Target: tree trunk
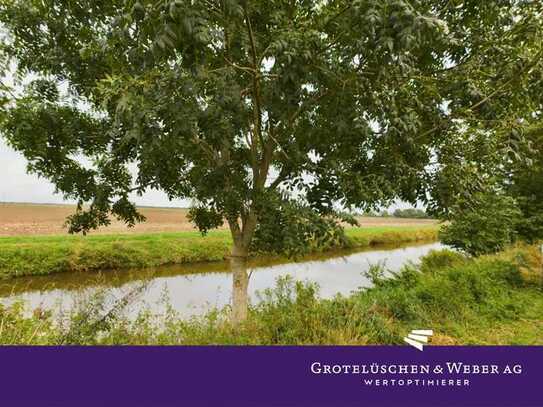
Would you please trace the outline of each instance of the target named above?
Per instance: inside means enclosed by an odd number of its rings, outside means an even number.
[[[248,300],[248,286],[249,280],[247,270],[247,263],[249,248],[256,225],[256,216],[250,215],[244,223],[243,228],[239,228],[237,220],[232,220],[228,222],[231,230],[234,243],[231,254],[230,261],[230,266],[232,273],[233,282],[232,297],[232,312],[231,319],[234,326],[237,326],[247,318]]]
[[[230,259],[230,265],[232,272],[233,283],[232,296],[232,313],[231,318],[233,326],[237,326],[247,318],[248,300],[248,284],[247,261],[247,257],[239,256],[232,256]]]

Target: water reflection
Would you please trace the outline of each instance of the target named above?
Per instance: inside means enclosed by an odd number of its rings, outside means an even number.
[[[0,283],[0,303],[10,303],[20,299],[26,301],[32,307],[69,309],[79,298],[104,290],[114,298],[121,298],[146,281],[145,290],[129,308],[129,314],[134,317],[145,306],[155,313],[165,312],[164,295],[168,297],[170,305],[184,317],[204,314],[211,309],[232,305],[234,318],[243,318],[247,311],[247,302],[258,301],[257,292],[274,286],[278,277],[289,275],[299,281],[311,281],[320,285],[320,297],[330,298],[337,294],[347,295],[360,287],[367,287],[370,283],[363,274],[372,263],[385,262],[387,268],[397,270],[407,262],[414,262],[431,250],[441,248],[440,244],[434,243],[408,247],[372,249],[360,252],[338,252],[331,254],[312,256],[293,263],[282,259],[262,259],[249,261],[248,271],[238,272],[232,270],[227,262],[160,267],[156,269],[94,273],[66,273],[41,277],[21,278]]]

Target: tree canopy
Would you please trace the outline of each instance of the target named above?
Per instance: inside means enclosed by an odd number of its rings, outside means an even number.
[[[542,109],[543,6],[534,1],[422,0],[294,0],[107,0],[0,0],[3,66],[22,82],[17,89],[2,85],[1,129],[10,144],[29,160],[29,170],[52,181],[61,193],[80,202],[78,212],[70,218],[71,232],[85,231],[107,223],[110,212],[130,224],[142,220],[129,196],[151,188],[165,191],[170,198],[190,198],[195,202],[190,217],[204,232],[227,220],[239,255],[247,251],[260,218],[259,209],[279,188],[300,194],[319,213],[328,213],[335,205],[374,208],[398,198],[426,203],[433,212],[444,213],[462,196],[478,192],[525,145],[524,128],[540,124]]]
[[[539,124],[523,130],[525,142],[517,152],[523,159],[511,159],[494,166],[494,175],[480,191],[466,197],[457,199],[448,211],[447,218],[450,222],[442,230],[440,236],[443,242],[473,255],[487,254],[502,250],[509,244],[519,239],[532,243],[543,239],[543,127]]]

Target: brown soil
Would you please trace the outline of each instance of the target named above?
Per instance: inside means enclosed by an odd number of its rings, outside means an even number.
[[[72,205],[56,205],[13,203],[0,203],[0,236],[63,234],[68,232],[64,224],[66,217],[73,213],[76,208]],[[93,233],[128,233],[169,232],[195,230],[193,226],[186,218],[187,209],[179,208],[165,208],[143,207],[139,210],[147,219],[145,223],[138,224],[132,228],[128,228],[124,223],[114,220],[110,226],[101,228]],[[397,226],[415,226],[436,224],[434,220],[403,219],[393,218],[365,218],[358,218],[362,227]]]

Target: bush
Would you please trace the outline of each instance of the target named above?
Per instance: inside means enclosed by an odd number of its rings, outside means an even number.
[[[434,250],[430,251],[427,255],[422,258],[420,266],[420,270],[423,272],[434,272],[434,271],[446,268],[463,263],[468,259],[461,253],[446,249],[442,250]]]
[[[451,223],[442,228],[439,235],[443,243],[475,256],[497,252],[504,249],[508,245],[515,241],[517,235],[515,231],[521,216],[514,200],[508,196],[485,194],[480,194],[475,197],[475,202],[461,202],[452,208],[450,217]]]
[[[519,236],[531,243],[538,241],[543,239],[543,133],[543,129],[539,123],[525,135],[531,146],[527,159],[521,161],[517,163],[517,168],[513,171],[511,179],[506,188],[509,195],[513,196],[517,200],[519,208],[522,213],[522,219],[517,228]]]

